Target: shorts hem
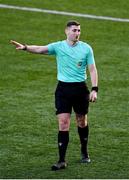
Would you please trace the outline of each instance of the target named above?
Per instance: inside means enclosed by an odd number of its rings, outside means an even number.
[[[58,112],[57,110],[56,115],[64,113],[68,113],[71,114],[73,112],[64,111]]]

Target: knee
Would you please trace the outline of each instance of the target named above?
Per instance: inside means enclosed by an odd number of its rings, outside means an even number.
[[[82,128],[86,127],[88,123],[87,120],[87,116],[81,115],[76,115],[77,125],[78,126]]]
[[[69,131],[69,129],[70,119],[64,117],[60,119],[59,120],[59,130],[62,131]]]

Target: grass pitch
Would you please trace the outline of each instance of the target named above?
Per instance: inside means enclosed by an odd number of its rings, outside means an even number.
[[[0,178],[21,178],[64,179],[62,178],[71,179],[116,179],[125,179],[129,178],[129,143],[128,139],[129,135],[129,114],[128,110],[129,102],[129,98],[128,83],[129,85],[128,70],[129,65],[128,61],[129,53],[128,49],[129,45],[128,39],[129,23],[116,22],[79,18],[39,13],[5,9],[0,9],[0,106]],[[57,142],[57,137],[58,127],[55,114],[54,103],[54,93],[57,81],[56,78],[56,65],[55,58],[51,56],[46,56],[30,54],[25,52],[16,51],[13,46],[9,44],[10,39],[29,44],[35,44],[42,45],[65,38],[64,31],[65,22],[70,19],[77,19],[82,25],[82,31],[81,40],[88,42],[93,47],[99,75],[99,90],[98,99],[95,104],[90,104],[89,119],[90,130],[89,149],[92,162],[90,165],[80,164],[80,153],[79,140],[73,114],[72,115],[70,133],[70,141],[67,153],[68,169],[53,173],[50,169],[51,165],[56,162],[58,157]],[[13,5],[51,9],[93,14],[126,18],[129,18],[129,14],[128,10],[129,6],[128,0],[122,1],[84,1],[80,2],[71,0],[71,1],[58,0],[53,2],[49,0],[40,1],[32,0],[25,1],[17,0],[0,0],[0,3],[13,4]],[[90,88],[90,79],[87,80]]]

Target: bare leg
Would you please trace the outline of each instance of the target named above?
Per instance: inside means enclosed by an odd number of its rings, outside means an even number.
[[[76,115],[77,126],[83,128],[87,126],[88,124],[87,119],[87,115],[83,115],[77,114]]]
[[[62,113],[57,115],[59,126],[59,131],[69,131],[70,123],[70,113]]]

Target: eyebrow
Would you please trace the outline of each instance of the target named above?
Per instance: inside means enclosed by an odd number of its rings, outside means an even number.
[[[71,30],[73,31],[82,31],[79,29],[74,28],[74,29]]]

